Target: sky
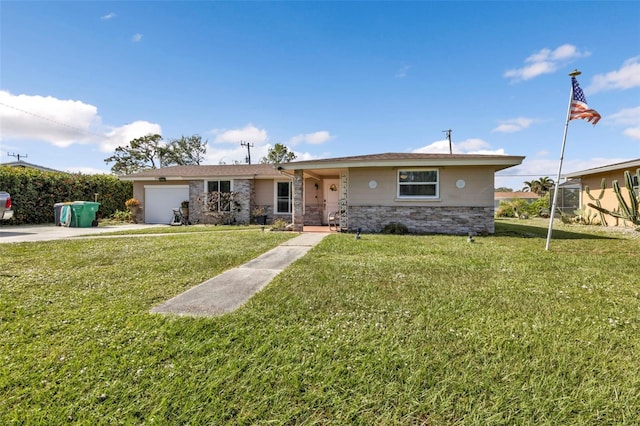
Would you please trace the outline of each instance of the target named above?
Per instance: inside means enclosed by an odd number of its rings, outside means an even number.
[[[302,160],[393,152],[450,152],[445,130],[451,129],[453,152],[527,156],[522,165],[497,173],[495,185],[521,189],[528,180],[557,175],[571,89],[570,71],[581,70],[578,80],[590,106],[603,116],[597,126],[580,119],[569,121],[562,171],[568,173],[640,157],[640,2],[624,1],[471,1],[368,2],[364,1],[112,1],[0,1],[0,163],[16,161],[18,155],[27,162],[59,170],[87,173],[109,173],[112,165],[104,162],[118,146],[150,133],[160,133],[165,141],[198,134],[208,143],[204,164],[245,163],[248,142],[253,163],[258,163],[275,143],[284,144]]]

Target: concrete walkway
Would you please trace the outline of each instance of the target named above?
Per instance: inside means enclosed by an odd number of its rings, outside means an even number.
[[[151,309],[152,313],[172,314],[187,316],[208,316],[225,314],[233,311],[248,301],[254,294],[262,289],[277,275],[289,265],[306,254],[309,250],[323,239],[328,233],[304,233],[286,242],[237,268],[229,270],[194,287],[158,306]]]

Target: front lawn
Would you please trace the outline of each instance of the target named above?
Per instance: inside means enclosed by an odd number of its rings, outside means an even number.
[[[363,424],[537,424],[640,424],[640,240],[618,235],[585,233],[577,226],[554,235],[551,252],[544,251],[546,230],[532,222],[499,222],[496,235],[467,242],[465,237],[363,235],[361,241],[348,234],[330,235],[234,314],[211,318],[166,317],[147,313],[152,306],[222,271],[246,261],[293,235],[255,231],[225,232],[0,245],[0,424]]]

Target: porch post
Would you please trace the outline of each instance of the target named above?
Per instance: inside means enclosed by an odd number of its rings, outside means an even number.
[[[295,170],[294,173],[292,187],[293,208],[292,217],[293,230],[295,231],[302,232],[304,223],[304,214],[303,191],[303,170]]]

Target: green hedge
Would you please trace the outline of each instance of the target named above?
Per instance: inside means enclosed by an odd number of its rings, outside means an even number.
[[[95,193],[100,204],[99,217],[109,217],[117,210],[124,210],[124,202],[133,195],[132,182],[119,181],[116,176],[103,174],[91,175],[41,171],[34,169],[0,166],[0,190],[10,192],[14,213],[14,218],[8,221],[3,221],[2,225],[54,223],[54,204],[59,202],[76,201],[95,201]]]

